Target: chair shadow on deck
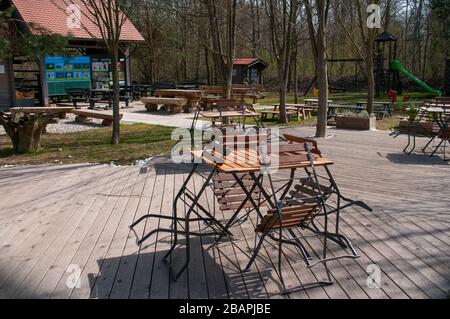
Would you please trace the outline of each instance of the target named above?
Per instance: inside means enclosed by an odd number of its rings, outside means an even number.
[[[390,153],[386,154],[386,158],[390,161],[394,163],[402,164],[415,165],[424,165],[445,166],[449,166],[449,162],[444,161],[440,156],[436,156],[430,157],[429,155],[422,153],[413,153],[409,155],[405,153],[401,152],[402,153]]]
[[[156,252],[154,243],[142,248],[153,252],[147,252],[96,260],[100,270],[98,274],[88,274],[88,279],[91,292],[90,298],[97,299],[107,299],[112,297],[112,291],[116,289],[126,289],[118,294],[122,296],[134,297],[129,294],[138,286],[148,291],[147,297],[161,299],[178,298],[195,298],[196,293],[210,299],[221,298],[265,298],[264,286],[260,282],[270,279],[270,271],[242,273],[236,265],[222,264],[227,256],[215,249],[209,249],[214,239],[208,240],[208,237],[191,239],[191,260],[187,271],[175,282],[169,278],[169,266],[162,260],[169,247],[170,236],[158,242]],[[172,261],[176,270],[180,268],[184,261],[186,252],[184,245],[184,241],[180,240],[180,245],[173,253]],[[186,296],[179,297],[179,291],[173,292],[168,289],[177,289],[186,291]],[[164,248],[158,246],[164,244]],[[137,267],[142,271],[136,271]]]

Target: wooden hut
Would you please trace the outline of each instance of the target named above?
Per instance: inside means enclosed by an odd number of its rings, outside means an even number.
[[[261,59],[255,58],[239,58],[235,59],[233,67],[233,84],[250,84],[263,85],[263,72],[269,65]]]

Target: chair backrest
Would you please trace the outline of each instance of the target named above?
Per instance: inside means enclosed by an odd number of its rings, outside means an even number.
[[[259,152],[259,149],[262,144],[266,144],[268,140],[268,134],[247,133],[243,131],[237,130],[231,129],[233,130],[221,130],[221,134],[218,136],[213,136],[213,139],[209,142],[215,143],[214,146],[215,150],[220,152],[225,158],[233,151],[241,150],[244,151],[250,151]]]
[[[322,156],[322,154],[318,147],[318,145],[317,141],[310,139],[305,138],[294,135],[287,134],[283,134],[283,137],[290,143],[299,143],[304,145],[306,143],[310,143],[311,146],[312,144],[311,152],[320,156]]]
[[[277,209],[270,209],[267,214],[263,217],[261,221],[257,226],[255,230],[257,232],[265,232],[280,228],[288,228],[292,227],[305,226],[309,224],[320,211],[322,209],[318,203],[306,203],[304,204],[287,207],[281,209],[282,214],[282,218],[280,219]]]
[[[319,183],[317,174],[314,165],[314,157],[311,145],[312,143],[307,142],[303,144],[310,162],[310,168],[312,171],[312,176],[302,183],[315,190],[307,194],[298,202],[294,200],[282,200],[277,203],[277,208],[270,209],[257,226],[255,231],[260,232],[269,232],[275,229],[303,226],[307,226],[321,211],[325,210],[325,206],[324,202],[327,197],[322,189],[322,187]]]

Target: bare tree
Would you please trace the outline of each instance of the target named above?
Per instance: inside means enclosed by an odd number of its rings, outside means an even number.
[[[228,99],[231,97],[232,82],[233,64],[235,56],[236,28],[236,18],[237,0],[227,0],[223,1],[217,0],[202,0],[207,9],[210,28],[210,32],[212,41],[212,48],[210,49],[217,71],[221,78],[221,81],[224,87],[224,97]],[[225,30],[220,27],[220,21],[219,10],[225,6],[226,20],[226,26]],[[222,39],[226,39],[226,44],[224,47]],[[219,7],[220,3],[224,6]]]
[[[98,31],[106,49],[111,58],[111,68],[113,80],[113,130],[111,143],[115,145],[120,143],[120,94],[119,71],[118,64],[122,30],[130,15],[134,7],[133,1],[123,0],[78,0],[78,3],[83,7],[81,11],[85,13],[81,17],[80,26],[93,38],[98,38],[94,31]],[[93,24],[97,30],[88,27],[89,24]],[[66,0],[66,6],[72,3]]]
[[[319,92],[318,114],[316,130],[316,137],[326,137],[328,105],[328,84],[327,63],[326,42],[325,35],[326,23],[330,2],[327,0],[304,0],[305,9],[310,37],[312,50],[314,59]]]
[[[280,121],[286,124],[288,120],[286,110],[286,96],[289,78],[292,54],[292,49],[294,41],[297,14],[298,10],[298,0],[281,0],[277,1],[271,0],[266,0],[266,10],[269,23],[272,52],[277,64],[279,87],[280,107]]]
[[[373,113],[373,104],[375,93],[375,83],[373,70],[374,66],[374,54],[373,50],[374,46],[374,42],[379,30],[378,28],[369,28],[367,24],[367,6],[370,4],[380,5],[380,0],[355,0],[350,2],[336,1],[336,8],[335,12],[340,25],[346,33],[347,37],[355,48],[361,58],[365,61],[365,65],[368,82],[368,88],[367,109],[368,113]],[[350,26],[344,21],[344,17],[352,15],[354,11],[356,15],[356,26]],[[354,32],[353,27],[357,28],[358,32]],[[385,14],[389,13],[386,9]],[[391,1],[387,1],[389,5]]]

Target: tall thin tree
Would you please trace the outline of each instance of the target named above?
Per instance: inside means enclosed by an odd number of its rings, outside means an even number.
[[[328,105],[328,79],[327,64],[326,41],[325,34],[327,17],[330,4],[329,0],[313,0],[304,0],[305,9],[312,49],[315,65],[316,74],[319,92],[318,113],[316,131],[316,137],[326,137]]]
[[[79,25],[93,38],[100,36],[103,41],[106,50],[111,58],[111,67],[113,87],[113,129],[111,143],[115,145],[120,143],[120,93],[119,70],[118,64],[122,29],[131,14],[134,7],[133,1],[123,0],[65,0],[66,5],[75,4],[80,6],[83,13],[80,17]],[[97,30],[94,30],[88,26],[93,24]]]

